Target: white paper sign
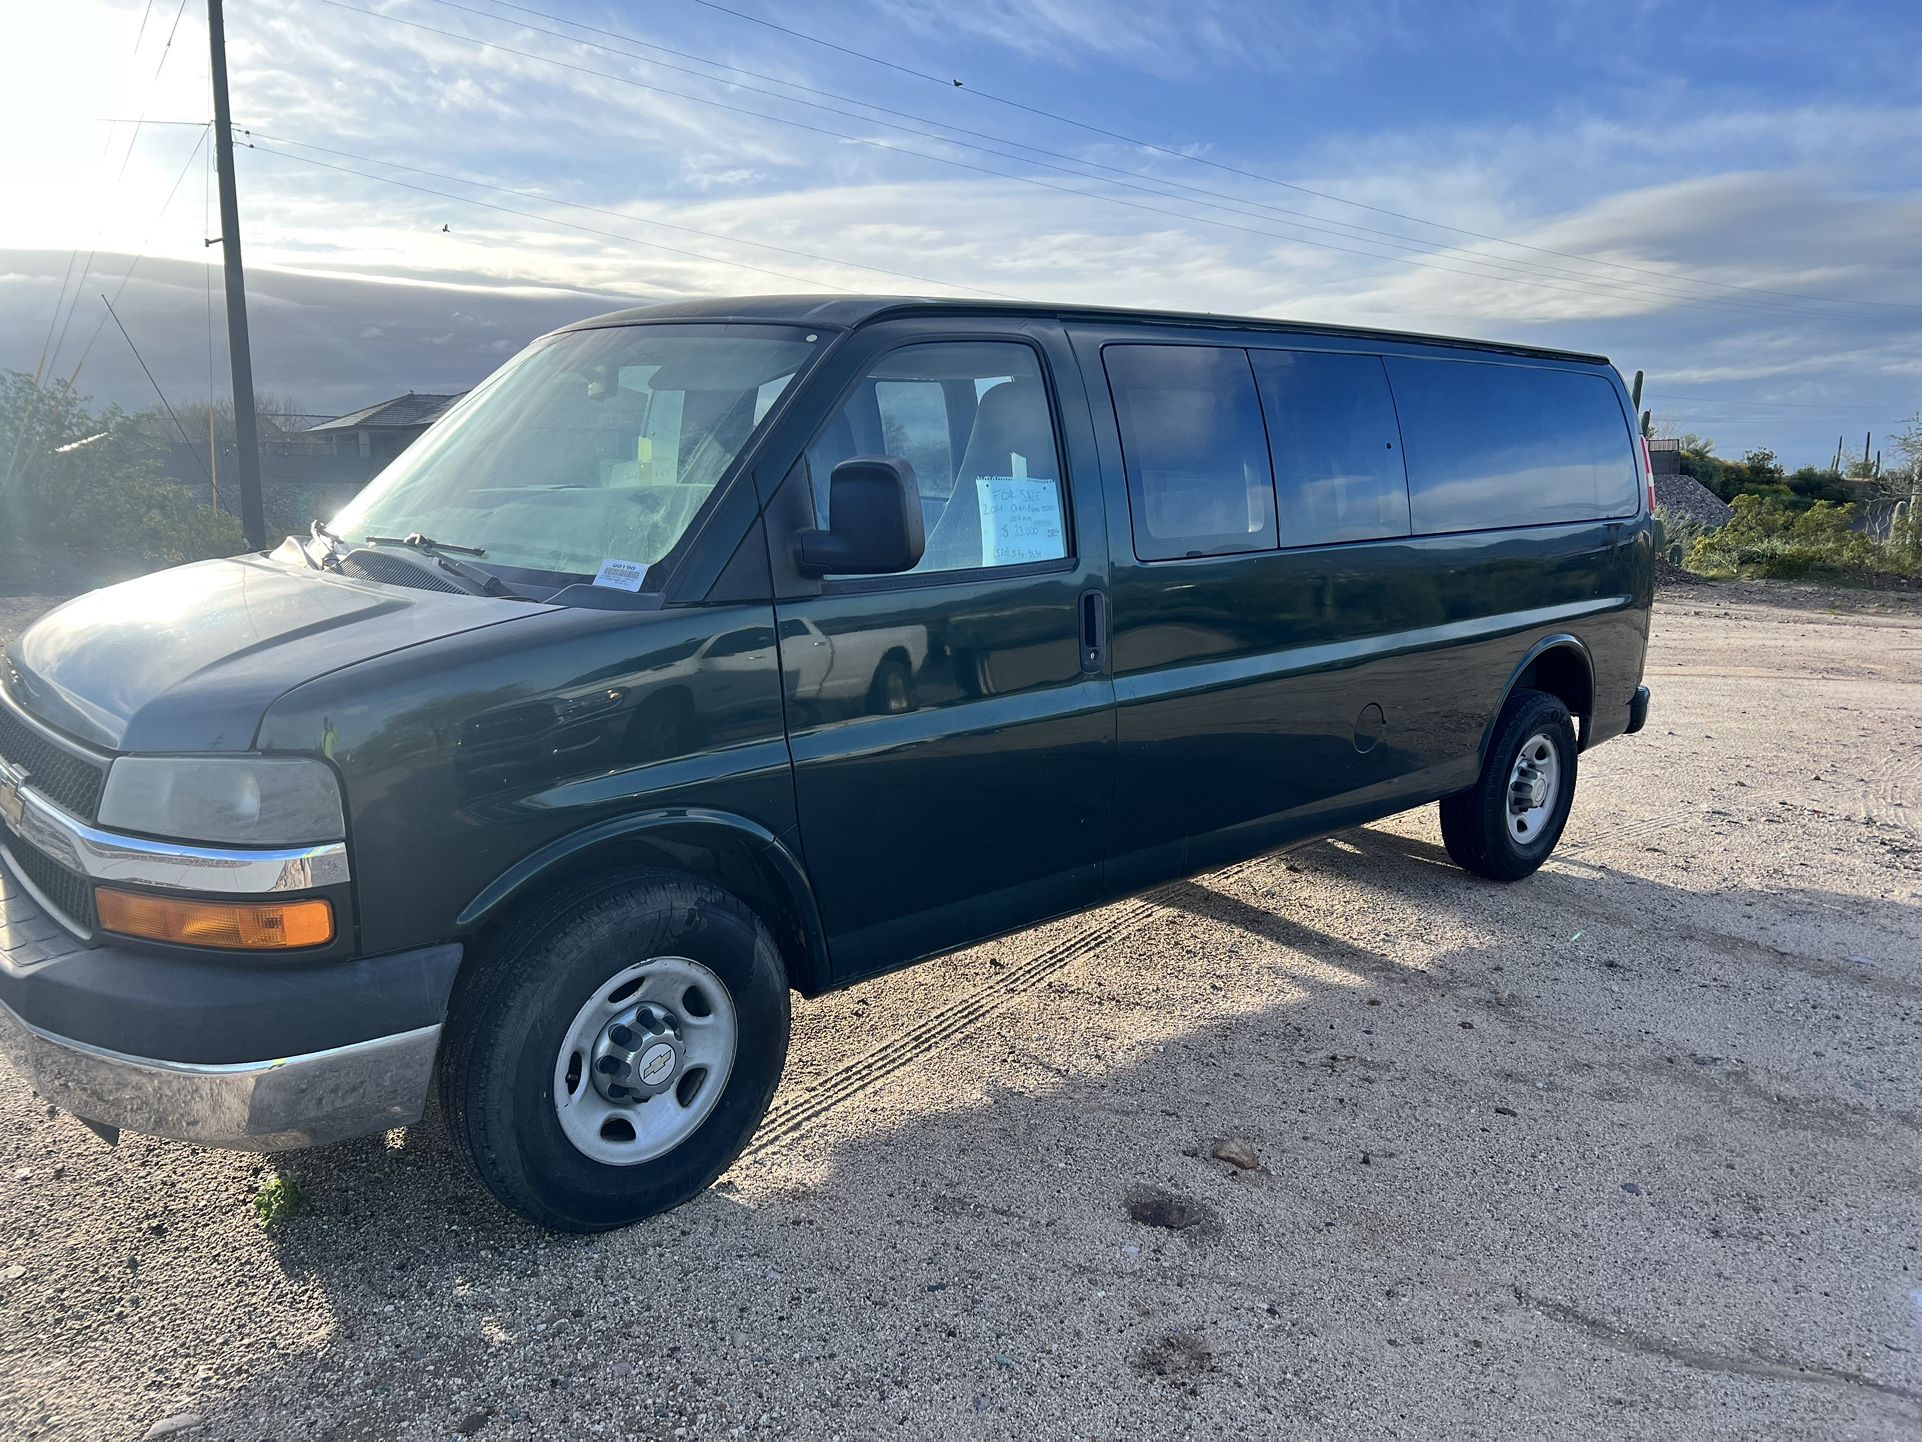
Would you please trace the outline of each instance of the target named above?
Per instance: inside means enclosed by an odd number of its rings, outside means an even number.
[[[980,516],[984,565],[1010,565],[1061,558],[1066,554],[1058,484],[1052,480],[1024,476],[978,477],[976,484]]]
[[[638,592],[644,580],[648,568],[647,564],[615,559],[608,559],[603,561],[593,581],[594,585],[621,589],[632,592]]]

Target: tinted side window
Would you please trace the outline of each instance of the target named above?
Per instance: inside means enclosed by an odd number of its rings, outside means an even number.
[[[1148,560],[1272,550],[1277,544],[1274,486],[1260,406],[1247,353],[1239,348],[1124,344],[1104,347],[1103,358],[1120,428],[1137,558]]]
[[[928,542],[918,573],[1005,566],[1064,559],[1067,555],[1066,500],[1046,381],[1035,352],[1025,345],[1006,342],[931,342],[889,351],[828,420],[807,453],[818,522],[829,525],[829,482],[834,465],[855,455],[881,453],[907,460],[915,471]]]
[[[1256,350],[1250,352],[1265,416],[1277,491],[1282,544],[1290,546],[1405,536],[1409,533],[1409,503],[1395,412],[1381,358],[1372,355]]]
[[[1405,443],[1413,529],[1417,533],[1450,532],[1634,514],[1638,505],[1637,464],[1625,418],[1612,386],[1599,375],[1534,367],[1392,357],[1387,362]]]

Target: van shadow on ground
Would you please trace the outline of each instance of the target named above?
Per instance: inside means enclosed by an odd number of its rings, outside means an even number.
[[[1916,906],[1818,891],[1701,895],[1572,863],[1505,890],[1464,878],[1430,842],[1375,828],[1156,893],[1157,914],[861,1086],[681,1211],[604,1238],[550,1238],[500,1213],[461,1173],[439,1124],[283,1160],[315,1202],[277,1241],[289,1277],[323,1289],[335,1328],[319,1351],[265,1371],[213,1410],[215,1435],[358,1438],[575,1435],[593,1423],[621,1436],[782,1435],[1133,1436],[1184,1432],[1660,1436],[1893,1435],[1922,1421],[1913,1289],[1921,1284],[1913,1037],[1922,985],[1897,959],[1922,939]],[[1854,958],[1770,943],[1771,920],[1842,905]],[[1145,1185],[1193,1204],[1199,1224],[1171,1232],[1129,1220],[1124,1199]],[[796,1083],[834,1085],[806,1071],[809,1038],[887,982],[802,1008]],[[1212,1138],[1250,1138],[1266,1167],[1247,1174],[1209,1158]],[[959,972],[991,992],[1000,948],[978,948]]]

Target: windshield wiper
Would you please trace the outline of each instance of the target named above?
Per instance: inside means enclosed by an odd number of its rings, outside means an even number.
[[[439,542],[414,531],[405,537],[367,536],[367,544],[405,547],[430,558],[443,571],[465,582],[478,594],[500,598],[530,601],[534,599],[507,587],[498,577],[480,568],[463,564],[445,553],[451,552],[478,557],[485,556],[485,549]]]
[[[404,537],[380,536],[369,535],[366,540],[370,544],[404,545],[432,553],[455,553],[480,558],[486,556],[485,548],[470,547],[437,541],[418,532],[413,532]]]

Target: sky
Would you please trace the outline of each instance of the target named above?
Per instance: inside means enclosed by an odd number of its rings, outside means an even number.
[[[687,295],[847,290],[1181,308],[1428,331],[1574,347],[1649,373],[1645,402],[1668,431],[1712,435],[1724,456],[1767,445],[1793,467],[1883,439],[1922,403],[1922,6],[1908,3],[1645,3],[1095,0],[725,0],[228,0],[227,33],[257,386],[327,415],[403,392],[465,389],[545,328],[623,305]],[[0,366],[46,373],[130,408],[224,391],[226,348],[216,256],[205,0],[0,0]]]

